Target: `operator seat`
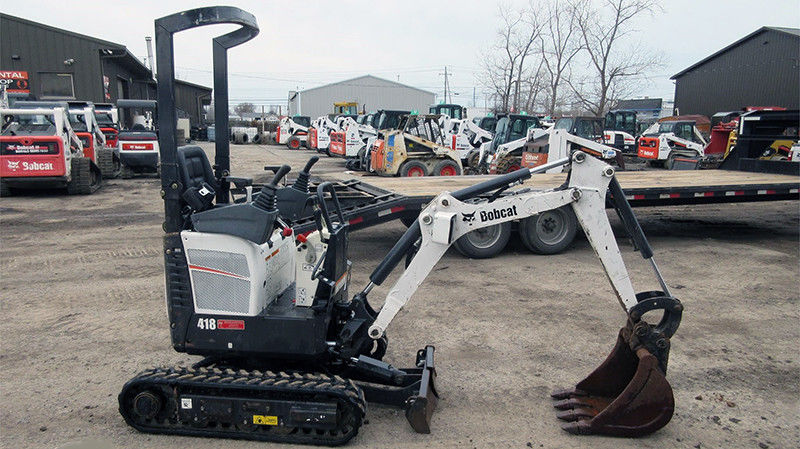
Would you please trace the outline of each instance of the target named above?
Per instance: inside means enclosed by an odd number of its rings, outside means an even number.
[[[189,216],[194,231],[232,235],[248,240],[260,245],[268,241],[274,229],[279,210],[272,208],[274,195],[269,198],[265,197],[250,203],[223,205],[214,208],[213,201],[219,185],[206,154],[199,146],[184,146],[177,149],[177,162],[180,179],[184,187],[181,197],[186,205],[191,209]]]
[[[211,208],[215,194],[219,187],[218,183],[206,154],[199,146],[184,146],[177,149],[177,160],[180,179],[184,189],[181,196],[185,203],[195,212],[200,212]]]

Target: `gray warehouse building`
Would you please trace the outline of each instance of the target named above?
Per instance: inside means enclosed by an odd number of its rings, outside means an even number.
[[[80,34],[20,18],[0,13],[0,82],[7,84],[8,92],[40,100],[69,100],[90,101],[96,103],[113,103],[120,99],[156,99],[156,83],[150,70],[123,45]],[[211,88],[176,80],[176,103],[180,116],[189,118],[193,127],[203,123],[203,107],[211,103]]]
[[[699,114],[710,116],[717,112],[738,110],[747,106],[777,106],[793,109],[800,109],[800,63],[798,59],[800,46],[800,28],[763,27],[671,77],[675,82],[675,106],[681,114]]]
[[[294,91],[289,92],[288,105],[288,115],[307,115],[313,118],[334,112],[334,103],[345,102],[353,102],[358,104],[358,111],[374,111],[381,109],[417,110],[421,112],[427,112],[429,106],[435,103],[435,93],[420,89],[396,82],[369,75],[359,77],[309,89],[298,92]]]

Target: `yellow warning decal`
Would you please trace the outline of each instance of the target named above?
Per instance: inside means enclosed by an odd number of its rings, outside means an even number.
[[[278,426],[278,416],[260,415],[253,415],[253,424],[259,425],[263,425]]]

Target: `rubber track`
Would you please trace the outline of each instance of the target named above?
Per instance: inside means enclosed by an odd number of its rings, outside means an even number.
[[[363,392],[351,381],[340,377],[313,373],[295,373],[207,368],[170,367],[150,369],[141,373],[126,383],[119,395],[119,410],[127,423],[141,432],[192,436],[233,438],[295,444],[308,444],[334,446],[346,443],[356,435],[366,413],[366,402]],[[227,392],[233,392],[230,396],[269,399],[273,394],[277,400],[289,396],[301,403],[306,396],[310,401],[319,401],[322,396],[329,400],[335,400],[354,416],[349,431],[345,434],[340,428],[335,431],[322,431],[274,426],[220,426],[198,427],[178,420],[178,404],[180,395],[188,393],[215,396],[228,396]],[[132,409],[133,398],[144,389],[161,392],[168,396],[168,403],[161,408],[168,410],[151,420],[145,420],[135,415]],[[253,394],[242,394],[248,390]]]

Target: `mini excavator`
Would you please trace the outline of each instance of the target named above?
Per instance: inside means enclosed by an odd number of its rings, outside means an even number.
[[[270,182],[253,195],[250,179],[230,177],[228,136],[217,136],[214,169],[199,146],[176,146],[172,39],[175,33],[200,26],[223,23],[241,25],[239,29],[214,39],[214,87],[217,133],[227,133],[227,84],[225,70],[227,49],[252,39],[259,31],[254,16],[234,7],[205,7],[156,19],[161,176],[161,193],[165,204],[164,245],[167,307],[174,350],[205,357],[191,367],[151,368],[128,380],[119,395],[119,409],[126,422],[141,432],[324,445],[342,445],[357,435],[370,401],[402,407],[413,430],[430,433],[432,416],[438,400],[433,345],[419,350],[412,368],[398,368],[382,360],[388,344],[386,329],[452,243],[470,231],[565,206],[572,207],[602,265],[627,317],[615,347],[603,364],[575,387],[553,393],[565,429],[570,433],[639,436],[654,432],[668,423],[675,409],[672,390],[665,378],[671,337],[680,323],[682,305],[669,291],[653,259],[653,253],[614,176],[613,168],[581,151],[533,169],[521,169],[451,193],[445,191],[432,200],[370,276],[368,286],[349,296],[351,264],[348,258],[348,227],[332,184],[322,182],[312,193],[306,180],[310,162],[293,185],[281,188],[279,182],[291,168],[282,165]],[[629,235],[652,268],[663,290],[635,293],[606,214],[607,192]],[[280,208],[295,201],[304,204],[313,197],[316,231],[295,236],[289,215]],[[564,166],[570,172],[563,186],[545,191],[509,188],[555,166]],[[367,298],[404,259],[408,265],[388,293],[383,306],[375,311]],[[249,193],[244,200],[231,202],[231,184]],[[651,325],[642,318],[650,311],[662,315],[659,322]]]

